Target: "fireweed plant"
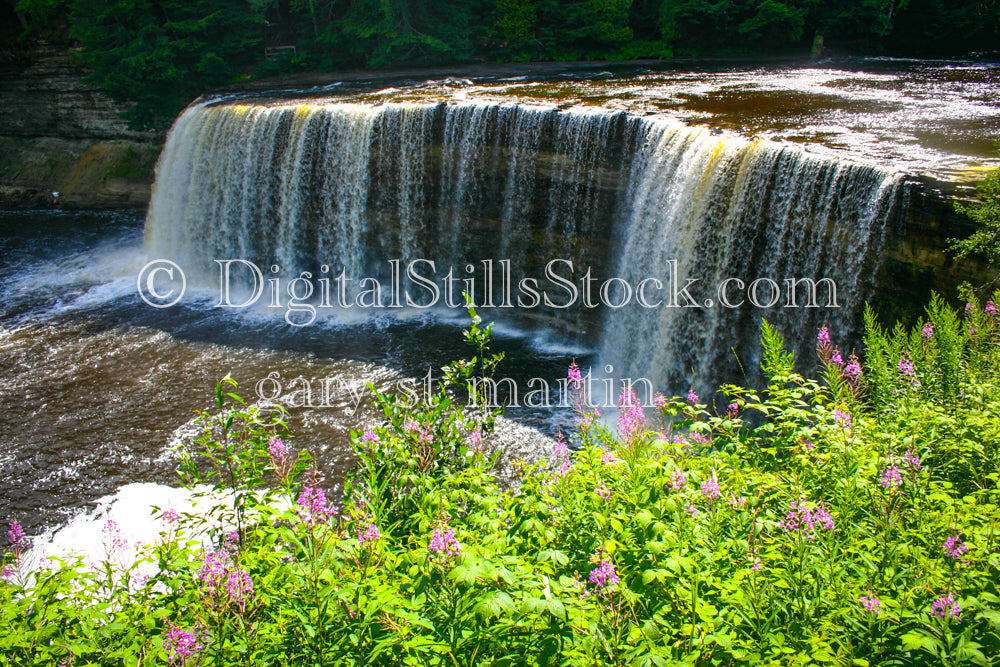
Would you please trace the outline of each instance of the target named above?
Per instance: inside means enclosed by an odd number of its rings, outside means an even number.
[[[544,462],[516,466],[515,480],[499,480],[496,455],[484,445],[497,415],[470,384],[493,373],[502,356],[490,353],[490,329],[475,314],[466,335],[477,355],[449,366],[433,400],[410,408],[390,394],[377,394],[382,423],[352,434],[357,463],[335,503],[306,453],[294,450],[280,409],[247,407],[228,377],[216,387],[216,412],[202,414],[203,434],[182,458],[181,475],[192,488],[211,487],[216,507],[200,516],[161,510],[162,538],[151,546],[126,545],[113,527],[106,531],[107,559],[97,565],[71,560],[30,566],[25,536],[15,519],[10,522],[0,588],[0,665],[784,665],[818,663],[845,665],[1000,665],[999,536],[1000,327],[994,300],[957,313],[936,298],[915,328],[884,330],[868,312],[863,357],[839,349],[831,331],[818,331],[819,380],[799,375],[777,332],[765,322],[762,331],[765,389],[722,386],[711,406],[694,392],[644,408],[629,387],[621,394],[617,422],[603,422],[584,396],[581,370],[571,365],[568,377],[579,425],[568,441],[560,437]]]

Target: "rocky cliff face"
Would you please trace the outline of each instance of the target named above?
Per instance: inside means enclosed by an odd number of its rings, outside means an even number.
[[[155,163],[163,137],[156,134],[131,131],[119,115],[122,107],[87,81],[88,71],[74,62],[73,55],[46,49],[35,53],[29,65],[7,65],[0,68],[0,206],[27,207],[51,206],[88,208],[125,207],[145,207],[148,202]]]

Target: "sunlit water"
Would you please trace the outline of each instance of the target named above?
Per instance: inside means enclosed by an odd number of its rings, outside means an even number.
[[[320,99],[386,102],[471,101],[517,101],[527,104],[596,107],[708,126],[722,131],[808,146],[811,150],[875,162],[882,166],[949,179],[998,162],[996,138],[1000,133],[1000,64],[995,62],[927,61],[885,58],[823,60],[806,65],[733,65],[721,62],[707,67],[683,63],[641,67],[617,64],[604,70],[509,78],[453,79],[412,85],[405,79],[386,88],[377,82],[346,85],[282,92],[285,98],[309,93]]]

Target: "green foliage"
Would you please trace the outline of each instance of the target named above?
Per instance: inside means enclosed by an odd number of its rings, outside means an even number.
[[[82,60],[94,69],[94,80],[116,99],[133,104],[126,116],[135,128],[164,128],[177,111],[203,93],[236,80],[302,71],[392,67],[489,60],[499,61],[664,58],[680,55],[742,55],[807,52],[814,36],[823,35],[827,47],[854,52],[890,52],[908,54],[966,53],[970,49],[990,49],[1000,37],[1000,5],[994,0],[846,0],[832,4],[809,0],[468,0],[126,0],[16,0],[18,27],[3,32],[21,45],[36,40],[67,42],[71,36],[83,47]],[[266,47],[294,47],[270,58],[265,58]]]
[[[160,0],[122,0],[110,3],[99,0],[72,0],[70,15],[73,36],[84,48],[83,60],[94,70],[94,80],[116,99],[135,103],[125,114],[131,125],[141,129],[165,127],[181,109],[202,92],[229,82],[246,66],[253,63],[261,48],[263,15],[253,12],[248,0]]]
[[[475,356],[449,365],[436,394],[423,404],[380,393],[381,423],[353,436],[358,461],[338,508],[328,501],[308,455],[286,450],[281,412],[247,407],[227,377],[216,388],[216,409],[201,416],[203,431],[181,467],[191,484],[211,483],[218,505],[205,516],[163,517],[162,540],[140,552],[140,564],[156,566],[147,580],[113,548],[96,568],[73,562],[31,571],[19,544],[5,557],[7,582],[0,582],[0,665],[71,664],[300,665],[996,665],[1000,659],[1000,540],[997,535],[1000,416],[1000,324],[992,302],[956,314],[937,298],[917,328],[885,330],[867,313],[864,366],[844,361],[825,330],[818,341],[823,381],[801,377],[773,326],[762,326],[764,389],[722,386],[723,410],[714,410],[692,394],[687,400],[658,397],[649,415],[624,391],[616,431],[601,423],[571,368],[570,386],[579,414],[572,452],[562,440],[545,460],[517,465],[515,479],[501,480],[481,439],[497,415],[470,382],[491,376],[502,357],[489,351],[491,330],[475,314],[465,336]]]
[[[974,203],[959,202],[955,204],[956,210],[969,216],[980,228],[968,238],[960,240],[951,240],[952,250],[956,251],[956,257],[961,259],[973,254],[984,254],[992,264],[1000,257],[1000,170],[993,170],[977,187],[979,201]]]

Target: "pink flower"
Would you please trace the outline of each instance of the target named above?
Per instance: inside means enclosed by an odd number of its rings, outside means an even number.
[[[849,358],[848,364],[844,367],[843,372],[846,379],[852,383],[856,383],[862,376],[862,369],[860,365],[859,360],[855,355],[851,355]]]
[[[963,621],[960,615],[961,611],[960,604],[948,595],[942,595],[933,602],[930,614],[945,619],[952,618],[958,622]]]
[[[282,461],[288,456],[288,451],[281,438],[269,438],[269,453],[272,459],[276,461]]]
[[[666,407],[667,401],[665,397],[661,392],[657,392],[654,398],[654,403],[655,407],[661,410]]]
[[[997,309],[993,301],[989,300],[986,304],[984,311],[988,316],[995,317],[997,314]]]
[[[616,572],[614,564],[609,559],[604,559],[598,566],[591,571],[589,578],[589,582],[595,586],[597,590],[611,589],[621,582]]]
[[[254,597],[254,586],[250,575],[245,571],[239,568],[234,568],[229,574],[225,583],[225,590],[230,599],[238,605],[242,605]]]
[[[558,459],[562,459],[570,456],[570,451],[562,434],[557,434],[555,438],[555,444],[553,450],[554,456]]]
[[[846,430],[852,428],[852,419],[850,414],[840,409],[836,409],[833,416],[836,424]]]
[[[960,560],[963,555],[967,552],[968,548],[966,543],[960,539],[962,534],[950,536],[943,545],[943,548],[945,554],[955,560]]]
[[[786,532],[793,533],[803,536],[814,541],[817,527],[830,531],[835,530],[835,524],[833,518],[825,508],[820,506],[813,509],[804,503],[792,502],[784,520],[780,525]]]
[[[698,517],[701,513],[693,504],[688,504],[685,509],[686,513],[693,517]]]
[[[357,533],[359,542],[363,546],[367,544],[371,544],[380,539],[381,535],[379,529],[373,524],[369,524],[363,529],[358,529]]]
[[[836,365],[843,369],[844,365],[843,359],[838,349],[832,355],[830,359],[831,363]]]
[[[180,519],[180,514],[175,510],[171,508],[162,511],[161,518],[165,521],[172,524],[178,522]]]
[[[573,388],[579,388],[583,383],[583,379],[581,371],[578,365],[574,361],[569,367],[567,376],[570,383]]]
[[[742,496],[737,496],[734,494],[730,494],[730,498],[726,501],[735,509],[742,507],[747,503],[747,498]]]
[[[614,452],[606,449],[602,455],[601,461],[603,465],[609,466],[616,465],[618,461]]]
[[[734,402],[728,405],[726,415],[727,419],[734,419],[738,416],[739,412],[739,407],[738,403]]]
[[[923,469],[919,456],[911,450],[907,449],[903,456],[903,463],[912,469],[917,470]]]
[[[880,479],[880,484],[888,490],[892,490],[902,486],[903,480],[898,466],[893,465],[886,468],[882,471]]]
[[[113,520],[108,518],[102,530],[103,538],[103,545],[108,555],[110,556],[123,551],[127,548],[128,544],[127,540],[122,536],[119,525]]]
[[[902,357],[898,363],[898,369],[901,375],[911,379],[915,377],[915,368],[912,362],[906,357]]]
[[[163,642],[163,647],[170,655],[167,660],[172,663],[187,664],[187,659],[205,650],[210,641],[210,635],[206,630],[196,627],[191,633],[168,622]]]
[[[11,520],[9,528],[6,535],[9,543],[16,550],[23,548],[26,537],[24,530],[16,518]]]
[[[879,600],[873,596],[864,596],[859,599],[860,605],[868,612],[873,615],[878,616],[882,613],[882,606]]]
[[[929,322],[924,324],[921,332],[922,336],[925,340],[931,338],[934,334],[934,329],[933,325]]]
[[[461,552],[461,547],[460,543],[457,539],[455,529],[440,524],[432,533],[428,546],[428,550],[432,553],[437,555],[441,555],[451,558],[458,556]]]
[[[380,438],[374,431],[370,429],[366,429],[363,434],[361,438],[361,443],[374,445],[380,442]]]
[[[631,388],[625,387],[619,399],[619,413],[617,427],[618,433],[623,441],[631,441],[646,431],[647,424],[644,412],[635,392]]]
[[[690,390],[686,398],[687,402],[691,405],[697,404],[699,400],[699,396],[694,390]]]
[[[231,602],[242,608],[254,598],[254,586],[249,574],[233,562],[231,555],[224,550],[214,552],[204,552],[202,556],[202,565],[195,577],[199,583],[205,596],[213,600],[218,604],[225,602]]]
[[[826,325],[823,325],[819,331],[817,337],[818,345],[827,345],[831,344],[831,336],[829,331]]]
[[[703,482],[700,487],[702,495],[710,500],[716,500],[720,495],[720,488],[714,471],[711,477]]]
[[[333,506],[328,504],[324,490],[317,487],[304,487],[300,493],[297,503],[296,512],[305,524],[309,524],[326,522],[329,516],[336,514],[336,510]]]
[[[605,501],[609,501],[612,495],[611,491],[605,486],[602,485],[595,488],[595,493],[601,498]]]
[[[680,490],[686,487],[686,474],[681,470],[675,470],[671,477],[671,490],[676,491]]]

